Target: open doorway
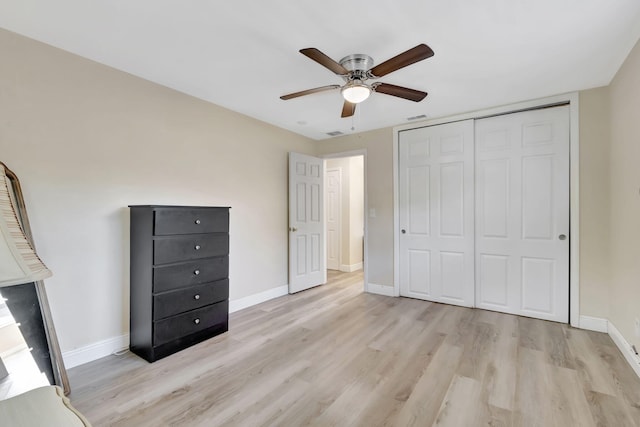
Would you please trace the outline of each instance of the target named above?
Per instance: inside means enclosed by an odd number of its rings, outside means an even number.
[[[364,269],[365,253],[365,163],[364,154],[346,155],[339,157],[325,158],[325,169],[326,249],[328,275],[338,272],[352,273]]]
[[[293,152],[289,154],[289,293],[294,293],[327,283],[329,274],[335,279],[336,274],[348,274],[361,277],[358,281],[363,292],[367,289],[368,278],[367,219],[365,215],[367,208],[367,185],[366,178],[367,160],[366,149],[347,152],[328,154],[321,158]],[[332,219],[340,223],[331,224],[331,249],[327,250],[327,198],[332,200]],[[331,176],[338,177],[338,182],[332,182],[333,193],[328,197],[326,191],[327,166],[334,171]],[[326,268],[328,255],[332,257],[331,270]]]

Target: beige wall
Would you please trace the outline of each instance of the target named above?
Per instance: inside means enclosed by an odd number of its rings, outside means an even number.
[[[20,177],[39,253],[54,275],[46,284],[62,349],[67,351],[128,333],[128,204],[222,205],[231,207],[231,278],[230,293],[233,300],[287,284],[287,152],[291,150],[306,153],[313,153],[313,143],[305,138],[34,41],[0,29],[0,159]]]
[[[609,140],[610,125],[609,116],[608,87],[604,87],[580,92],[580,257],[580,303],[581,315],[608,318],[609,312],[609,293],[608,289],[609,273],[609,220],[609,187],[610,183],[609,156],[610,147]]]
[[[634,333],[634,320],[640,317],[640,138],[640,42],[638,42],[614,78],[610,86],[611,149],[610,156],[610,214],[611,220],[609,244],[611,264],[610,287],[610,320],[628,341],[640,349],[640,339]]]

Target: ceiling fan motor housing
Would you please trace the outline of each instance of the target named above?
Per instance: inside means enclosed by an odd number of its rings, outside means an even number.
[[[373,67],[374,63],[373,59],[369,56],[364,54],[351,54],[341,59],[339,63],[346,69],[350,72],[348,76],[344,76],[348,80],[364,80],[368,78],[367,73],[368,70]]]

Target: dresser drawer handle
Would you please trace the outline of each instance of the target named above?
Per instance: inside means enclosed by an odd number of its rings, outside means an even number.
[[[200,274],[200,270],[196,269],[194,272],[194,275],[199,275]]]
[[[194,249],[196,250],[196,251],[201,249],[201,246],[199,245],[195,245]]]
[[[194,295],[194,299],[197,300],[201,299],[200,298],[200,296],[201,295],[198,294]]]
[[[196,219],[195,222],[195,224],[199,225],[201,223],[200,219]]]
[[[200,319],[198,318],[197,317],[194,321],[194,322],[197,326],[200,322]]]

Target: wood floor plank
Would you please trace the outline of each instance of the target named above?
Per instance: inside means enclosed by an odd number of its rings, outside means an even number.
[[[550,408],[553,413],[554,423],[559,426],[564,426],[574,424],[583,427],[595,427],[596,425],[594,420],[590,413],[588,401],[584,393],[574,392],[581,388],[579,376],[575,370],[554,366],[548,366],[551,385],[550,394],[552,404]]]
[[[360,425],[374,426],[383,425],[396,425],[394,420],[414,391],[416,384],[421,377],[415,374],[424,370],[430,363],[444,341],[445,336],[436,331],[434,326],[438,323],[434,322],[428,324],[420,333],[414,335],[415,339],[398,346],[388,353],[385,363],[376,373],[380,378],[380,382],[366,401],[360,404],[364,406]]]
[[[463,351],[461,347],[452,346],[445,343],[440,347],[419,379],[397,417],[394,421],[394,425],[409,426],[417,426],[432,425],[436,418],[443,400],[455,375],[456,370],[462,356]]]
[[[589,331],[565,328],[565,333],[567,344],[575,360],[575,367],[582,380],[585,390],[592,391],[613,396],[617,395],[615,380],[611,375],[607,366],[600,355],[589,336]]]
[[[472,322],[468,327],[462,341],[463,355],[457,370],[457,374],[466,377],[475,379],[481,382],[485,375],[488,365],[496,353],[496,348],[497,334],[493,325],[482,322]]]
[[[455,375],[441,405],[434,425],[441,427],[453,427],[477,425],[482,416],[482,408],[480,404],[481,383],[473,378]]]
[[[533,349],[529,346],[520,346],[518,353],[518,377],[515,392],[514,426],[532,426],[548,427],[554,425],[553,415],[550,409],[551,398],[550,391],[550,380],[548,374],[546,357],[543,351]],[[535,343],[538,349],[539,343]]]
[[[639,424],[634,421],[629,411],[629,408],[618,399],[612,396],[592,391],[586,393],[589,404],[589,408],[598,427],[618,426],[621,427],[637,427]]]
[[[640,426],[640,387],[638,387],[637,375],[622,356],[620,350],[612,344],[612,340],[601,340],[600,336],[604,334],[592,333],[590,337],[596,345],[600,358],[606,365],[610,375],[616,386],[616,395],[622,398],[629,408],[631,416],[636,424]]]
[[[107,426],[207,426],[434,426],[640,426],[640,381],[607,335],[579,330],[560,324],[498,313],[403,298],[394,298],[363,293],[363,273],[329,273],[329,284],[293,295],[287,295],[230,315],[230,331],[151,364],[130,353],[108,357],[68,370],[72,386],[71,401],[96,427]]]
[[[514,390],[516,389],[517,375],[517,357],[518,351],[517,320],[514,316],[504,316],[494,325],[498,334],[495,344],[493,353],[490,356],[483,379],[483,383],[487,396],[486,403],[492,407],[499,408],[509,411],[514,410]]]

